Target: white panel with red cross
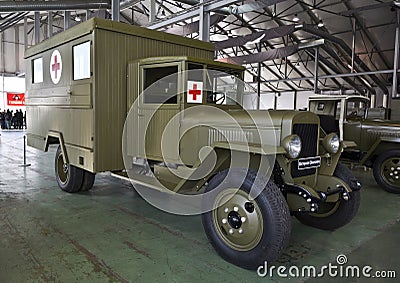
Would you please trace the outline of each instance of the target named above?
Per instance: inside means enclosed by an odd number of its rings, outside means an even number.
[[[62,72],[62,58],[60,53],[58,50],[54,50],[51,56],[50,63],[50,73],[51,79],[54,84],[58,84],[60,80]]]
[[[187,93],[187,103],[202,103],[203,99],[203,82],[189,81],[188,80]]]

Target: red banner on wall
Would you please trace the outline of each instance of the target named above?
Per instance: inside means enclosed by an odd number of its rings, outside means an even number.
[[[25,106],[25,94],[23,93],[7,93],[7,105],[10,106]]]

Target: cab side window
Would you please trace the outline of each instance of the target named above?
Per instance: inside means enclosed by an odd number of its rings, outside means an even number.
[[[145,104],[177,104],[178,80],[178,66],[167,66],[165,67],[161,67],[147,68],[143,69],[143,91],[144,89],[143,98]]]

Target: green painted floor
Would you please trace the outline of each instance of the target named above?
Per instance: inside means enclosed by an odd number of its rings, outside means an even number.
[[[94,188],[90,192],[77,194],[67,194],[58,189],[53,170],[54,147],[46,154],[31,148],[27,148],[27,161],[33,165],[26,168],[18,166],[23,164],[23,132],[2,132],[0,147],[0,282],[236,282],[399,282],[399,279],[375,279],[335,277],[313,278],[288,276],[284,278],[276,274],[259,277],[255,271],[243,270],[224,261],[213,250],[205,236],[199,216],[178,216],[165,213],[154,208],[137,195],[129,184],[114,178],[106,173],[97,175]],[[304,226],[293,218],[292,236],[290,245],[275,265],[293,269],[313,265],[319,268],[330,263],[336,265],[336,257],[341,254],[347,255],[347,265],[372,266],[371,275],[376,271],[395,271],[400,279],[400,222],[400,196],[387,193],[378,187],[373,179],[371,172],[356,168],[355,173],[363,185],[362,201],[359,213],[349,225],[335,232],[327,232]]]

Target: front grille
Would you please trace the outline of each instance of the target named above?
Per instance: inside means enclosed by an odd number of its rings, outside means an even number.
[[[293,134],[297,134],[301,138],[302,144],[302,149],[299,158],[312,157],[317,156],[318,136],[318,124],[295,124],[293,127]],[[315,174],[316,170],[315,168],[303,170],[298,170],[298,161],[291,162],[291,174],[293,178],[305,176]]]

